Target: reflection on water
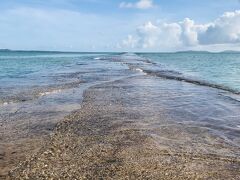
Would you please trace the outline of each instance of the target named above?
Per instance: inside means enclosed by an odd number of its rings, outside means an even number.
[[[0,161],[0,174],[6,174],[9,168],[25,157],[27,151],[30,153],[38,147],[37,143],[46,135],[51,133],[58,122],[62,120],[65,116],[81,107],[82,95],[84,90],[93,85],[131,75],[132,73],[127,66],[120,63],[108,62],[103,62],[94,58],[99,54],[83,55],[79,54],[70,56],[69,55],[49,56],[21,56],[21,52],[19,57],[8,57],[4,56],[0,57],[0,110],[0,156],[3,157]],[[7,152],[11,152],[9,156]]]
[[[4,71],[0,80],[2,82],[0,100],[1,104],[0,111],[1,123],[5,130],[0,132],[17,132],[19,136],[13,136],[16,138],[25,133],[22,129],[27,124],[31,123],[34,131],[34,127],[40,132],[41,126],[43,131],[46,131],[46,127],[39,124],[48,122],[54,124],[72,111],[80,108],[80,104],[82,99],[82,94],[85,89],[95,84],[120,78],[131,74],[127,66],[120,63],[110,62],[103,62],[98,59],[95,54],[86,56],[86,54],[80,55],[62,57],[54,56],[49,56],[49,60],[46,55],[42,57],[40,56],[20,57],[16,59],[4,59],[7,57],[2,57],[4,62],[3,64],[6,65],[6,61],[11,61]],[[10,67],[14,68],[13,73],[5,70]],[[25,75],[20,79],[18,70]],[[3,140],[8,141],[9,137],[5,136]],[[12,137],[12,133],[4,133]],[[27,69],[33,69],[30,74]],[[19,69],[13,66],[19,66],[20,70]],[[10,122],[14,124],[10,127]],[[5,80],[8,83],[4,83]],[[3,65],[1,68],[4,69]]]
[[[189,83],[165,80],[157,77],[142,76],[138,78],[130,79],[127,82],[132,85],[131,91],[135,91],[134,96],[126,99],[130,105],[137,106],[138,111],[143,115],[142,120],[139,124],[143,124],[142,128],[146,130],[155,137],[160,144],[172,147],[175,151],[180,151],[189,147],[188,151],[195,153],[197,152],[206,153],[210,153],[240,157],[240,130],[238,127],[240,123],[240,103],[238,102],[227,99],[221,94],[225,92],[218,91],[206,87],[198,86]],[[134,100],[132,103],[129,99]]]
[[[162,145],[164,144],[178,151],[188,148],[188,151],[193,152],[198,152],[210,154],[230,155],[229,156],[239,157],[240,153],[240,108],[239,95],[231,92],[220,89],[217,87],[212,87],[200,85],[194,83],[165,78],[157,75],[148,73],[143,76],[131,78],[127,82],[129,91],[135,96],[128,97],[126,92],[126,102],[134,107],[141,114],[142,118],[138,118],[139,123],[144,125],[141,127],[148,130],[151,135],[155,137],[158,142]],[[125,64],[126,64],[133,70],[143,69],[143,73],[145,69],[157,72],[163,70],[159,66],[135,55],[127,54],[116,60]],[[121,87],[121,83],[115,86]]]
[[[107,54],[103,55],[95,54],[65,54],[54,55],[42,54],[42,56],[32,54],[27,56],[20,53],[12,57],[10,55],[0,56],[0,135],[1,144],[0,153],[0,168],[17,163],[12,159],[19,156],[19,152],[24,148],[18,145],[26,138],[28,142],[42,137],[51,133],[57,122],[61,121],[65,116],[71,112],[80,108],[81,104],[83,91],[91,86],[119,79],[128,78],[122,81],[115,81],[114,86],[125,89],[121,99],[129,110],[133,110],[140,113],[135,120],[140,128],[145,132],[155,138],[155,142],[179,152],[184,151],[199,153],[213,154],[240,157],[240,108],[239,95],[217,87],[200,86],[196,83],[187,82],[178,79],[162,77],[158,73],[163,71],[161,65],[133,54],[125,54],[119,55]],[[167,71],[164,73],[173,74],[175,77],[183,75],[179,72],[173,71]],[[33,145],[24,147],[26,151],[35,149]],[[10,152],[10,143],[11,149],[15,149],[13,154],[7,156],[6,151]],[[0,173],[6,173],[6,170]]]
[[[173,70],[177,72],[183,73],[184,76],[191,77],[191,79],[203,81],[207,82],[210,84],[217,84],[240,92],[240,53],[229,52],[221,53],[197,52],[180,52],[176,53],[159,53],[139,54],[142,56],[150,59],[161,66],[163,70]]]

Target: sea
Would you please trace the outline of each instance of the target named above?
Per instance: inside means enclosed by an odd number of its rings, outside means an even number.
[[[139,54],[142,56],[150,60],[155,62],[161,66],[162,70],[171,71],[188,79],[192,79],[194,81],[203,81],[207,83],[211,86],[217,85],[221,88],[225,88],[231,91],[235,91],[236,93],[240,92],[240,52],[223,52],[219,53],[201,52],[178,52],[176,53],[165,53],[143,54]]]
[[[156,91],[161,92],[161,99],[156,99],[161,107],[170,113],[172,119],[179,122],[195,122],[195,126],[203,126],[209,129],[234,146],[240,148],[240,53],[234,52],[223,52],[219,53],[201,52],[152,53],[82,53],[50,52],[28,51],[0,51],[0,124],[2,140],[7,141],[32,136],[49,134],[54,128],[59,121],[72,112],[80,109],[83,98],[84,90],[95,85],[130,77],[137,76],[149,76],[160,79],[158,84],[148,84],[145,86],[157,86]],[[138,83],[144,83],[144,81]]]

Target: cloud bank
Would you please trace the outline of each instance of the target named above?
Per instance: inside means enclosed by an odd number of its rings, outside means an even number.
[[[135,3],[123,2],[120,3],[120,8],[129,8],[144,9],[149,9],[154,7],[153,0],[139,0],[139,1]]]
[[[236,11],[232,12],[227,12],[225,13],[214,21],[206,24],[198,24],[186,17],[183,21],[170,23],[168,22],[158,22],[154,23],[149,21],[144,24],[136,28],[136,33],[127,37],[127,39],[123,40],[122,45],[124,47],[140,49],[157,49],[155,50],[164,49],[162,50],[171,49],[175,49],[201,46],[230,44],[231,45],[240,43],[240,11]]]

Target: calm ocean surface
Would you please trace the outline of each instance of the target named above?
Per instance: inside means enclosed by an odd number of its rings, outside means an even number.
[[[0,135],[4,141],[8,142],[17,139],[47,135],[52,132],[57,123],[72,112],[81,108],[82,96],[85,90],[91,86],[124,78],[129,82],[129,86],[123,87],[129,91],[133,91],[137,97],[141,97],[138,102],[141,107],[146,109],[146,112],[152,112],[155,118],[149,118],[150,114],[145,115],[148,121],[149,133],[158,139],[158,133],[162,131],[155,132],[155,129],[162,126],[159,122],[159,108],[166,117],[166,127],[171,127],[171,121],[180,124],[185,129],[199,128],[232,147],[233,151],[227,153],[228,155],[239,156],[240,140],[240,100],[239,96],[240,88],[240,54],[234,53],[196,53],[192,52],[180,53],[137,54],[129,53],[125,54],[103,53],[61,53],[39,52],[0,52]],[[153,99],[145,99],[144,94],[149,94]],[[140,84],[143,89],[134,91],[134,87],[139,87]],[[194,129],[190,134],[191,137],[196,137]],[[197,141],[205,142],[207,136]],[[135,103],[136,99],[129,99],[130,103]],[[137,81],[131,82],[131,78],[136,77]],[[218,148],[213,149],[212,153],[218,152]],[[152,106],[156,107],[156,111],[153,112]],[[227,152],[221,151],[220,154]],[[209,152],[206,148],[204,151]],[[183,144],[185,142],[178,141]]]
[[[62,120],[67,115],[76,110],[80,110],[84,90],[92,86],[97,84],[115,80],[134,74],[134,72],[130,72],[128,66],[119,62],[103,61],[99,58],[107,56],[111,59],[116,54],[94,53],[64,53],[42,52],[0,52],[0,134],[1,140],[7,142],[18,139],[34,136],[40,136],[51,133],[57,122]]]
[[[121,68],[113,63],[102,63],[98,61],[98,57],[109,56],[113,54],[104,54],[98,53],[94,54],[82,53],[64,53],[42,52],[0,52],[0,103],[5,104],[10,102],[27,101],[39,96],[56,92],[62,89],[69,89],[75,87],[81,83],[81,81],[88,81],[87,76],[83,78],[85,71],[97,70],[101,69],[103,71],[107,68]],[[210,84],[216,84],[228,88],[233,91],[240,92],[240,53],[229,53],[185,52],[179,53],[165,53],[139,54],[139,55],[156,63],[156,67],[162,70],[176,73],[177,76],[189,77],[193,80],[200,81],[204,81]]]
[[[155,62],[160,65],[162,69],[168,70],[172,70],[182,74],[183,76],[190,77],[195,80],[203,80],[213,84],[221,85],[233,90],[240,92],[240,53],[219,53],[197,52],[181,52],[179,53],[167,53],[145,54],[140,54],[140,55],[149,59]]]
[[[105,68],[114,68],[114,64],[103,64],[96,62],[94,58],[101,54],[73,53],[75,54],[65,53],[31,52],[0,52],[0,103],[7,103],[31,100],[40,96],[48,94],[55,93],[64,89],[70,89],[75,87],[85,82],[82,81],[92,81],[89,77],[88,73],[93,73],[99,71],[100,68],[103,73]]]

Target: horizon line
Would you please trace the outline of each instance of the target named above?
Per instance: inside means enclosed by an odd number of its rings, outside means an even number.
[[[198,52],[211,53],[240,53],[240,51],[231,50],[215,51],[197,50],[192,50],[174,51],[77,51],[53,50],[32,50],[14,49],[1,49],[0,47],[0,52],[39,52],[56,53],[180,53],[189,52],[193,52],[200,53]]]

